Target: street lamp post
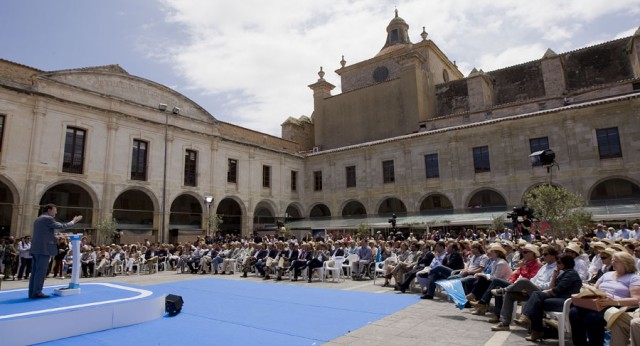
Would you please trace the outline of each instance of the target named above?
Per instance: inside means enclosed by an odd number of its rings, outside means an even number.
[[[169,113],[165,111],[167,110],[167,105],[161,102],[158,106],[159,111],[165,112],[165,125],[164,148],[164,163],[163,176],[162,199],[162,207],[161,230],[161,242],[164,243],[165,241],[165,236],[166,224],[165,220],[166,210],[166,193],[167,171],[167,161],[168,139],[168,125]],[[180,113],[180,108],[176,107],[173,107],[172,114],[176,115]]]
[[[212,196],[206,196],[205,195],[204,200],[207,205],[208,212],[207,223],[207,235],[210,236],[211,234],[211,207],[213,200],[214,200]]]

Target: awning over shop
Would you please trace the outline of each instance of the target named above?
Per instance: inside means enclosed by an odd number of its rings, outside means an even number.
[[[612,205],[594,206],[586,207],[585,210],[592,213],[592,220],[595,221],[620,220],[627,220],[640,219],[640,200],[636,203]]]
[[[508,222],[507,217],[508,211],[495,211],[490,211],[472,212],[468,211],[462,212],[452,212],[447,214],[425,215],[397,216],[397,228],[419,228],[451,226],[492,225],[494,219],[501,216]],[[344,218],[336,218],[308,219],[291,222],[286,225],[291,229],[358,229],[361,225],[365,225],[369,228],[391,228],[388,216],[382,217],[376,217]],[[592,213],[592,220],[595,222],[611,220],[629,220],[640,219],[640,201],[637,203],[601,206],[591,206],[583,208],[587,211]]]
[[[420,228],[450,226],[463,225],[488,225],[492,224],[494,218],[501,216],[506,217],[507,211],[494,211],[490,212],[464,213],[459,214],[453,213],[448,214],[430,215],[397,216],[397,228]],[[286,225],[291,229],[358,229],[361,225],[365,225],[369,228],[391,228],[388,217],[368,217],[364,218],[342,218],[303,220],[292,222]]]

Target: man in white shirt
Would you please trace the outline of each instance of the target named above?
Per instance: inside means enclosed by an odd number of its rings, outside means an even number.
[[[24,278],[28,280],[31,272],[32,260],[30,252],[31,248],[31,236],[26,236],[18,243],[19,255],[19,259],[18,280],[21,280],[24,274]]]
[[[495,317],[489,320],[490,323],[500,323],[492,328],[493,331],[505,331],[510,330],[509,326],[512,320],[512,316],[514,304],[518,301],[526,300],[533,292],[548,289],[556,266],[556,258],[559,254],[555,247],[549,246],[542,250],[542,258],[544,263],[535,276],[529,280],[525,278],[520,278],[514,283],[504,288],[495,289],[491,291],[493,295],[497,297],[502,296],[503,300],[502,306],[499,317]]]
[[[588,281],[589,277],[589,272],[588,270],[589,266],[588,255],[582,255],[582,250],[578,244],[574,243],[569,243],[565,249],[564,252],[574,257],[575,262],[575,266],[574,268],[578,273],[582,281]]]
[[[640,241],[640,226],[638,223],[634,223],[632,226],[631,237],[635,239]]]
[[[602,268],[603,264],[602,260],[600,256],[600,251],[606,249],[606,244],[602,242],[592,242],[590,245],[591,252],[594,255],[590,262],[588,270],[589,274],[589,279],[593,278]]]
[[[631,238],[630,237],[630,230],[628,229],[626,224],[621,224],[620,229],[616,232],[616,236],[617,240],[622,240]]]

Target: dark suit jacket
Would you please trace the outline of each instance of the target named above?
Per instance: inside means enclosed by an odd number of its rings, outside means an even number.
[[[444,262],[443,260],[443,265],[453,270],[457,270],[464,269],[465,263],[464,265],[464,260],[461,254],[457,252],[453,252],[445,257]]]
[[[269,253],[269,251],[265,249],[262,250],[261,250],[257,253],[256,257],[258,260],[261,259],[266,258]]]
[[[582,282],[578,272],[573,269],[568,269],[561,272],[556,279],[555,287],[552,290],[556,298],[569,298],[573,294],[579,292],[582,286]]]
[[[299,254],[299,250],[295,249],[296,250],[290,250],[288,259],[290,263],[297,259],[298,259]]]
[[[158,255],[158,251],[156,250],[147,250],[144,256],[145,260],[148,260],[153,257]]]
[[[74,222],[62,223],[58,222],[51,216],[45,213],[44,213],[35,220],[30,253],[37,255],[45,255],[54,256],[58,253],[57,244],[54,234],[55,234],[55,230],[68,228],[74,225]]]

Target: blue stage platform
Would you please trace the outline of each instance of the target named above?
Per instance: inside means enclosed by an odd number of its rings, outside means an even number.
[[[310,285],[292,285],[251,281],[227,280],[219,278],[203,278],[143,287],[160,295],[175,294],[184,298],[184,305],[181,313],[173,317],[166,316],[144,323],[92,333],[45,343],[45,345],[70,346],[133,344],[137,346],[156,345],[267,345],[319,345],[355,330],[420,301],[417,295],[380,294],[314,287]]]
[[[63,297],[52,295],[48,298],[32,300],[27,298],[27,289],[0,291],[0,331],[3,346],[16,345],[27,345],[44,342],[136,324],[159,318],[164,314],[164,306],[165,296],[143,288],[127,285],[112,283],[84,283],[81,288],[81,294]],[[45,294],[52,294],[54,289],[66,286],[48,286],[43,290]]]

